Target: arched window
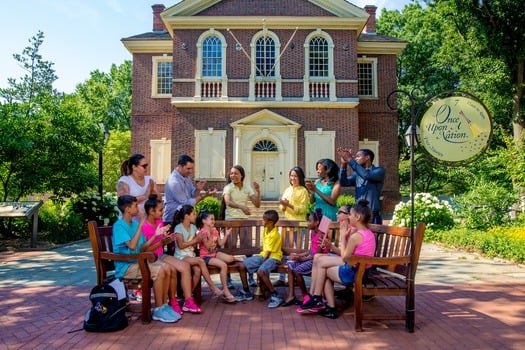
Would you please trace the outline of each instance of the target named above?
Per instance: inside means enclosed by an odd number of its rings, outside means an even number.
[[[264,36],[258,39],[256,43],[256,76],[269,77],[274,77],[275,75],[276,49],[274,40],[270,37]]]
[[[253,150],[253,151],[260,152],[277,152],[278,150],[277,146],[270,140],[260,140],[254,145]]]
[[[310,77],[328,77],[329,73],[329,50],[328,43],[326,39],[322,37],[315,37],[310,40],[309,47],[310,45],[309,58],[309,73]]]
[[[204,41],[202,47],[202,77],[222,77],[222,44],[220,39],[216,36],[208,36]]]

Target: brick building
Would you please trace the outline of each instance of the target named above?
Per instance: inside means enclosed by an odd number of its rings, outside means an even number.
[[[397,114],[388,107],[385,97],[396,88],[396,56],[405,48],[406,42],[375,33],[375,6],[366,6],[364,10],[344,0],[184,0],[169,8],[162,5],[153,5],[153,31],[121,39],[133,57],[132,152],[144,153],[150,160],[151,172],[161,187],[182,153],[189,154],[196,160],[195,178],[204,178],[221,189],[232,164],[241,164],[247,172],[247,181],[259,181],[263,199],[276,199],[288,185],[288,171],[295,165],[302,166],[308,178],[316,178],[315,164],[319,158],[331,158],[337,161],[336,150],[338,146],[373,149],[376,155],[375,164],[386,167],[387,175],[384,190],[384,211],[391,211],[399,197]]]

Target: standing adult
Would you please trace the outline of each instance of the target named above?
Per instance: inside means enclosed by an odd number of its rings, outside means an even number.
[[[307,215],[309,202],[309,193],[305,186],[305,174],[301,167],[293,167],[289,173],[289,180],[290,186],[286,188],[279,201],[280,205],[280,209],[284,212],[284,218],[287,220],[304,221]],[[285,274],[281,273],[278,280],[274,283],[274,287],[281,286],[286,286],[285,278]],[[298,234],[302,232],[297,232],[289,231],[288,243],[295,243]]]
[[[177,165],[169,177],[165,185],[163,222],[168,223],[173,222],[174,212],[184,205],[191,205],[193,208],[202,199],[216,192],[216,189],[206,191],[205,193],[201,194],[207,182],[206,180],[200,180],[194,185],[193,181],[191,177],[194,171],[194,161],[189,155],[181,155],[178,159]]]
[[[247,206],[249,200],[257,208],[259,208],[261,203],[260,188],[259,184],[257,182],[253,182],[253,188],[248,184],[244,185],[245,171],[243,167],[239,165],[235,165],[230,170],[228,182],[223,189],[224,220],[239,219],[247,219],[251,212],[250,208]],[[240,234],[240,247],[246,247],[251,240],[251,232],[246,230]],[[248,274],[249,279],[248,283],[252,286],[257,286],[252,274]],[[228,274],[228,287],[232,288],[231,278]]]
[[[148,199],[151,194],[158,194],[155,180],[151,176],[147,175],[148,164],[143,154],[134,154],[129,158],[123,161],[120,168],[121,176],[117,183],[117,196],[130,195],[136,197],[138,202],[139,216],[134,217],[134,219],[138,219],[141,214],[144,214],[144,204]]]
[[[336,203],[341,191],[341,188],[339,182],[339,168],[333,160],[329,159],[321,159],[316,163],[316,167],[318,178],[315,183],[307,182],[306,186],[310,193],[310,202],[314,204],[314,211],[318,208],[322,209],[323,214],[333,221],[337,221],[337,208]]]
[[[356,202],[361,199],[368,200],[372,213],[372,223],[377,224],[382,224],[381,209],[381,192],[384,184],[385,174],[385,168],[373,165],[374,157],[374,153],[369,149],[361,149],[353,156],[352,149],[348,148],[339,147],[337,151],[341,158],[340,179],[341,186],[355,186],[355,196]],[[349,165],[353,172],[347,178],[347,165]]]

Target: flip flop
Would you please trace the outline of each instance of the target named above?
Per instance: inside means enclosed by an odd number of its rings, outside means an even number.
[[[223,295],[223,300],[227,303],[232,304],[237,302],[237,299],[232,295],[228,295],[230,296]]]

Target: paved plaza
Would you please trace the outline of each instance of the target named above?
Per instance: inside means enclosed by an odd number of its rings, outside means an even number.
[[[318,316],[297,314],[293,307],[273,309],[266,308],[267,302],[253,301],[228,305],[214,300],[206,287],[201,315],[184,314],[183,319],[174,324],[152,323],[144,326],[135,314],[129,327],[120,332],[100,334],[74,330],[81,329],[84,314],[90,305],[88,295],[95,282],[95,272],[89,241],[84,241],[47,251],[9,252],[0,253],[0,349],[193,349],[408,349],[525,349],[525,267],[500,260],[487,259],[474,254],[453,251],[430,244],[424,244],[416,277],[416,331],[411,334],[405,331],[404,321],[364,321],[365,332],[354,332],[353,307],[347,300],[337,300],[341,316],[336,321]],[[365,304],[365,311],[404,307],[402,297],[378,298]],[[288,289],[281,287],[277,290],[284,295]],[[233,276],[235,285],[240,286],[237,276]]]

